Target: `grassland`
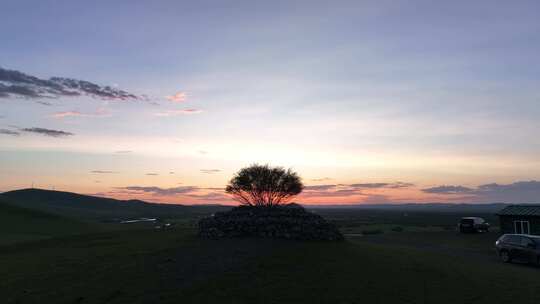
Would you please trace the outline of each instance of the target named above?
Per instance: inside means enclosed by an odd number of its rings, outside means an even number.
[[[18,207],[0,203],[0,245],[25,241],[44,239],[52,237],[64,236],[72,234],[80,234],[92,231],[97,228],[96,225],[79,221],[69,218],[46,213],[44,212]]]
[[[193,221],[181,220],[174,230],[158,230],[142,225],[120,229],[116,224],[101,224],[98,230],[80,231],[74,235],[54,235],[36,240],[22,239],[18,242],[0,245],[0,294],[2,303],[509,303],[540,303],[540,269],[534,266],[499,263],[493,252],[493,243],[499,233],[460,235],[453,230],[457,214],[439,213],[417,213],[404,215],[400,212],[367,210],[353,211],[317,210],[322,214],[331,218],[350,234],[346,242],[336,243],[250,239],[202,240],[196,237]],[[364,236],[356,235],[367,227],[380,229],[382,233]],[[58,226],[65,218],[53,218]],[[392,231],[395,226],[403,227],[402,232]]]

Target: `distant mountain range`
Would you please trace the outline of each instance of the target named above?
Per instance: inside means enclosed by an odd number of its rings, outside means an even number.
[[[500,210],[509,205],[504,203],[486,203],[482,204],[448,203],[408,203],[404,204],[368,204],[346,205],[305,205],[306,208],[311,209],[319,209],[323,208],[326,209],[330,208],[335,209],[373,209],[384,210],[407,211],[444,212],[470,212],[491,213],[495,213]]]
[[[123,219],[143,217],[172,218],[190,218],[206,216],[215,212],[229,210],[231,206],[213,205],[184,205],[151,203],[139,200],[119,200],[67,192],[38,189],[23,189],[0,193],[0,202],[12,206],[76,219],[105,220]],[[508,205],[500,203],[488,204],[473,204],[423,203],[421,204],[384,204],[332,205],[303,205],[309,209],[372,209],[401,211],[452,212],[495,213]]]
[[[0,246],[11,243],[71,235],[101,230],[103,225],[98,222],[119,222],[125,220],[143,218],[174,219],[194,224],[198,219],[219,211],[229,210],[232,206],[210,205],[195,206],[191,205],[157,204],[138,200],[119,200],[73,193],[38,189],[22,189],[8,192],[0,193]],[[409,217],[420,216],[422,212],[443,213],[447,214],[453,218],[457,215],[480,215],[491,221],[495,221],[495,214],[508,204],[447,204],[433,203],[431,204],[386,204],[356,205],[304,205],[309,209],[334,219],[355,214],[366,212],[371,216],[388,216],[388,212],[396,214],[407,213]]]

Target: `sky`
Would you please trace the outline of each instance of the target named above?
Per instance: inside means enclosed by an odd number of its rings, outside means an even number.
[[[222,190],[236,170],[254,163],[291,168],[300,174],[307,189],[295,201],[308,204],[424,203],[431,202],[472,203],[504,202],[513,203],[540,202],[540,22],[538,1],[189,1],[3,1],[0,13],[0,145],[0,191],[37,187],[119,198],[139,198],[154,202],[191,204],[232,203]]]

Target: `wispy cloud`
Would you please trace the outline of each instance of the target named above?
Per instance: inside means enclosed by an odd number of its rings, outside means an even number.
[[[307,186],[303,189],[309,191],[315,190],[313,191],[324,191],[332,189],[334,189],[338,186],[333,184],[332,184],[330,185],[319,185]]]
[[[359,196],[364,194],[360,191],[362,190],[354,189],[342,189],[336,188],[334,189],[323,189],[317,190],[309,189],[305,191],[300,195],[303,197],[316,198],[320,198],[324,197],[325,198],[332,197],[336,198],[338,197],[342,197]]]
[[[9,126],[13,128],[14,129],[0,129],[0,134],[5,135],[15,136],[19,136],[23,134],[24,133],[29,133],[47,136],[52,137],[62,137],[73,136],[74,134],[69,132],[58,130],[42,128],[38,127],[26,128],[21,128],[14,126]]]
[[[176,102],[178,103],[185,102],[187,98],[187,94],[184,92],[178,92],[173,95],[169,96],[166,96],[166,99],[172,102]]]
[[[183,186],[168,188],[164,188],[153,186],[129,186],[125,187],[120,187],[116,189],[121,189],[130,191],[148,193],[153,195],[164,196],[193,193],[199,190],[199,188],[194,186]]]
[[[371,192],[382,189],[397,189],[413,187],[414,183],[394,182],[392,183],[364,183],[342,184],[334,184],[312,185],[306,186],[302,195],[304,197],[314,198],[318,197],[333,198],[343,197],[360,196],[369,196],[374,194],[365,192]]]
[[[156,173],[147,173],[144,175],[151,176],[157,176],[160,174]]]
[[[474,189],[462,186],[446,185],[443,185],[439,186],[422,189],[422,192],[433,194],[458,194],[469,193],[474,190]]]
[[[15,136],[19,136],[22,134],[19,132],[7,129],[0,129],[0,134],[5,135]]]
[[[75,111],[66,111],[62,112],[57,112],[52,114],[51,117],[58,118],[62,118],[75,116],[76,117],[80,116],[84,116],[81,112]]]
[[[103,170],[94,170],[92,171],[91,172],[91,173],[98,174],[112,174],[119,173],[115,171]]]
[[[128,154],[134,152],[130,150],[117,150],[119,151],[115,151],[114,153],[119,154]]]
[[[199,200],[208,200],[224,202],[228,202],[232,200],[230,197],[225,194],[221,192],[208,192],[210,193],[200,194],[188,194],[186,195],[190,197]]]
[[[445,196],[460,195],[467,197],[469,200],[473,200],[481,202],[498,202],[521,203],[540,203],[540,181],[532,180],[530,181],[519,181],[508,184],[503,184],[493,183],[480,185],[476,188],[472,188],[459,185],[455,186],[450,186],[444,185],[430,188],[422,189],[424,193],[436,194]]]
[[[87,96],[107,100],[142,100],[146,97],[133,94],[126,91],[108,86],[102,86],[88,81],[59,77],[52,77],[48,79],[42,79],[14,70],[8,70],[0,67],[0,98],[14,97],[35,98],[49,98],[70,97]]]
[[[358,190],[363,189],[374,189],[387,188],[392,189],[403,188],[407,188],[415,185],[411,183],[397,182],[392,183],[364,183],[342,184],[336,184],[314,185],[305,187],[306,190],[328,190],[340,188],[343,189],[345,188]]]
[[[531,180],[533,181],[520,181],[509,184],[499,184],[495,183],[480,185],[478,188],[479,191],[503,192],[512,191],[540,191],[540,181]]]
[[[222,171],[219,169],[201,169],[200,172],[207,174],[212,174],[217,173]]]
[[[74,134],[69,132],[58,130],[49,129],[36,127],[31,127],[33,128],[27,128],[19,129],[24,132],[38,134],[47,136],[52,137],[62,137],[73,136]]]
[[[348,187],[344,185],[331,184],[319,185],[306,186],[300,197],[307,198],[333,198],[353,196],[357,196],[362,194],[361,190]]]
[[[396,182],[392,183],[360,183],[344,185],[352,188],[361,189],[371,189],[386,188],[395,189],[402,188],[406,188],[414,186],[414,184],[410,183],[399,182]]]
[[[77,111],[67,111],[57,112],[52,114],[51,117],[58,119],[61,119],[71,117],[108,117],[112,115],[107,111],[103,109],[99,109],[94,113],[84,113]]]
[[[321,178],[315,178],[310,180],[316,182],[329,181],[333,179],[328,177],[323,177]]]
[[[202,110],[194,109],[184,109],[180,110],[171,110],[160,112],[154,113],[154,116],[163,117],[168,117],[184,115],[190,115],[202,113]]]
[[[231,198],[224,192],[224,188],[211,187],[203,188],[195,186],[181,186],[166,188],[155,186],[128,186],[124,187],[118,187],[110,193],[115,193],[125,195],[135,196],[144,194],[169,199],[180,196],[182,197],[191,199],[202,202],[214,201],[225,202],[231,202]]]

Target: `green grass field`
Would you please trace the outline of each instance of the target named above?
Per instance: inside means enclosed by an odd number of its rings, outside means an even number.
[[[65,217],[54,215],[39,211],[27,209],[0,203],[0,245],[25,241],[43,239],[58,236],[63,236],[73,234],[79,234],[92,231],[98,227],[94,225]]]
[[[308,242],[244,239],[212,241],[198,239],[191,230],[173,231],[127,230],[57,238],[2,246],[0,250],[0,274],[3,278],[0,289],[6,303],[217,303],[337,303],[507,303],[514,300],[523,303],[538,303],[540,299],[539,269],[530,266],[501,263],[487,255],[456,254],[452,251],[434,250],[396,244],[389,240],[378,243],[371,240],[352,239],[342,243]],[[467,242],[449,243],[454,251],[468,251]],[[410,233],[399,237],[422,238],[426,236]]]
[[[461,236],[451,229],[456,214],[417,213],[403,217],[392,212],[366,211],[326,214],[341,225],[343,230],[357,232],[368,227],[377,227],[382,233],[362,236],[352,233],[346,242],[307,242],[255,239],[203,240],[198,238],[192,221],[182,218],[173,230],[157,230],[145,225],[123,226],[116,224],[88,224],[66,218],[2,205],[1,218],[3,222],[1,237],[10,240],[0,244],[0,303],[510,303],[540,303],[540,269],[534,266],[500,263],[493,252],[493,243],[498,236],[497,232]],[[403,232],[392,231],[395,226],[403,227]]]

